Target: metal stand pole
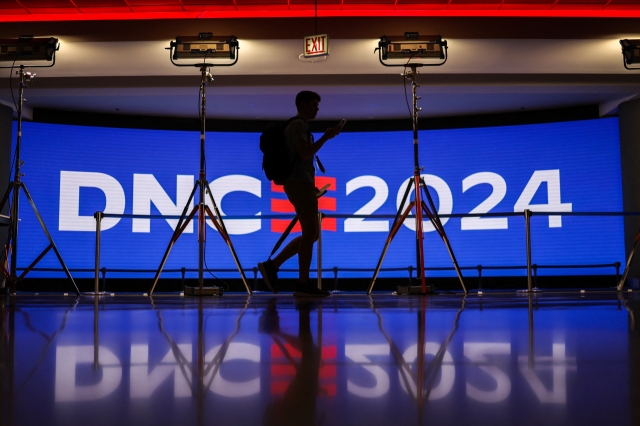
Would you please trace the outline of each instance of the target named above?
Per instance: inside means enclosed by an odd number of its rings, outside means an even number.
[[[73,286],[78,296],[80,294],[75,282],[72,277],[53,240],[25,184],[21,180],[21,167],[24,163],[20,156],[22,133],[22,126],[24,95],[24,91],[27,87],[27,82],[35,78],[35,74],[25,71],[25,66],[21,64],[17,73],[20,77],[19,90],[17,134],[15,157],[15,169],[14,180],[10,184],[3,198],[0,202],[0,212],[3,209],[11,194],[11,202],[8,237],[5,251],[5,259],[10,255],[6,250],[10,250],[11,258],[9,272],[5,268],[3,262],[0,267],[10,287],[12,293],[16,292],[18,282],[23,279],[26,274],[33,269],[49,250],[53,249],[67,277]],[[19,277],[17,273],[18,234],[20,188],[23,190],[48,240],[49,244],[40,254],[23,272]]]
[[[213,79],[207,68],[213,65],[204,63],[198,64],[201,74],[200,88],[201,92],[200,107],[200,169],[199,178],[194,187],[187,202],[155,276],[153,284],[148,294],[152,295],[171,250],[173,246],[197,213],[198,217],[198,288],[185,287],[185,295],[199,296],[210,295],[222,295],[222,289],[216,286],[204,288],[204,260],[206,237],[206,221],[207,215],[228,246],[230,250],[248,294],[252,294],[241,266],[225,226],[206,179],[205,147],[206,115],[206,86]],[[194,207],[187,217],[187,212],[196,192],[198,190],[199,198],[198,205]],[[215,212],[215,216],[206,203],[207,194]]]
[[[528,208],[524,212],[525,218],[526,240],[526,245],[527,267],[527,278],[528,292],[532,292],[532,272],[531,249],[531,240],[530,221],[532,213]]]
[[[441,221],[438,216],[437,210],[426,184],[421,176],[421,168],[419,162],[418,113],[421,109],[417,102],[421,97],[417,96],[417,67],[421,64],[409,64],[412,71],[405,73],[404,77],[411,80],[412,88],[412,118],[414,165],[414,174],[407,187],[390,231],[370,284],[367,294],[370,294],[373,288],[389,245],[411,210],[415,206],[416,234],[416,250],[418,269],[420,276],[421,287],[419,293],[427,294],[425,266],[424,259],[425,255],[424,246],[423,212],[427,216],[442,239],[449,253],[460,281],[463,292],[467,293],[462,274]],[[403,209],[413,186],[414,192],[414,201],[410,202],[407,208]],[[422,190],[430,205],[428,205],[421,199]],[[409,294],[418,293],[409,288]]]
[[[97,295],[99,294],[99,280],[100,258],[100,252],[101,240],[100,242],[101,234],[101,222],[104,216],[104,212],[97,212],[93,214],[96,221],[96,236],[95,259],[94,286],[94,294]]]
[[[94,301],[94,359],[93,366],[94,370],[98,370],[100,368],[99,357],[99,298],[95,296]],[[97,290],[96,293],[97,296]]]
[[[322,222],[324,215],[322,212],[318,212],[318,230],[317,253],[317,285],[318,289],[322,289]]]

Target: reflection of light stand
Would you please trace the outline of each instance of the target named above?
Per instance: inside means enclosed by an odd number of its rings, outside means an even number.
[[[200,174],[188,199],[155,276],[154,282],[149,294],[153,293],[170,252],[173,246],[193,218],[198,212],[198,241],[199,245],[198,266],[198,279],[199,287],[185,287],[185,294],[194,296],[215,295],[222,295],[222,290],[216,286],[203,288],[204,250],[206,239],[206,217],[208,216],[228,246],[248,293],[252,294],[223,221],[219,210],[213,198],[209,184],[206,178],[205,143],[206,107],[206,86],[213,78],[208,69],[214,65],[205,63],[182,65],[174,63],[173,58],[178,58],[178,48],[187,45],[181,44],[179,38],[177,43],[172,42],[169,49],[171,61],[175,66],[194,66],[199,67],[201,75],[200,89],[201,93],[200,106]],[[199,199],[198,203],[187,216],[188,209],[194,199],[195,192],[199,189]],[[214,215],[206,202],[207,194],[216,214]],[[238,60],[236,55],[234,63],[219,66],[233,66]],[[204,50],[204,61],[210,50]],[[237,49],[237,40],[233,37],[234,42]],[[234,43],[230,38],[229,44]],[[175,56],[172,54],[176,48]]]
[[[1,289],[6,293],[10,292],[15,293],[17,284],[52,248],[64,271],[75,290],[78,296],[80,293],[44,222],[25,184],[21,180],[22,175],[20,171],[23,162],[20,157],[20,153],[22,133],[22,122],[24,95],[24,90],[27,86],[27,82],[35,78],[35,74],[24,71],[25,65],[20,65],[18,73],[20,78],[19,89],[19,99],[17,107],[18,120],[15,159],[15,171],[14,180],[9,185],[0,203],[0,211],[2,211],[12,192],[12,197],[7,242],[5,246],[4,259],[6,260],[11,252],[11,260],[9,269],[5,268],[4,262],[0,262],[0,270],[8,281],[10,288],[5,287]],[[41,253],[23,272],[19,277],[17,274],[18,232],[19,210],[19,201],[20,189],[23,190],[48,240],[49,244]]]
[[[418,266],[421,282],[421,287],[410,287],[408,292],[426,294],[427,290],[425,280],[423,220],[423,212],[427,216],[442,239],[446,246],[463,289],[467,293],[461,272],[442,223],[438,215],[435,205],[424,180],[420,174],[421,170],[418,157],[418,112],[421,108],[416,105],[419,98],[416,91],[418,86],[416,81],[417,73],[416,67],[429,66],[438,66],[444,64],[447,58],[447,43],[439,37],[435,43],[425,43],[417,48],[422,50],[410,50],[412,58],[417,53],[421,55],[426,51],[434,51],[436,45],[440,47],[437,52],[442,52],[441,57],[444,61],[437,64],[420,64],[416,63],[387,65],[383,61],[393,51],[389,47],[394,45],[387,37],[383,37],[378,47],[380,62],[385,66],[409,66],[412,70],[405,73],[404,77],[412,81],[412,115],[414,162],[414,176],[408,183],[398,210],[372,278],[367,294],[371,293],[390,243],[411,211],[415,206],[416,234],[416,250]],[[414,198],[405,209],[404,206],[413,187],[414,191]],[[409,40],[414,37],[418,37],[417,33],[405,33],[405,37]],[[421,189],[429,204],[428,206],[421,198]],[[407,42],[406,44],[395,43],[403,48],[407,48],[411,43]],[[427,53],[427,57],[433,57],[432,53]]]
[[[233,340],[240,331],[241,320],[248,308],[251,298],[247,297],[243,308],[236,319],[234,332],[220,345],[219,351],[215,354],[211,360],[206,359],[205,344],[205,337],[204,328],[205,324],[203,300],[199,298],[198,305],[198,337],[196,353],[196,368],[190,367],[191,357],[186,356],[182,352],[178,345],[169,334],[164,327],[164,322],[161,311],[157,308],[152,297],[151,302],[153,310],[157,311],[158,325],[160,331],[166,339],[177,362],[182,375],[187,383],[189,383],[192,395],[197,401],[198,424],[204,424],[204,417],[205,399],[207,392],[211,387],[215,378],[219,373],[228,351]],[[192,383],[191,377],[197,377],[197,383]]]
[[[421,298],[421,306],[418,312],[417,343],[416,372],[414,373],[412,366],[405,358],[396,344],[384,328],[383,319],[375,305],[373,300],[370,296],[370,306],[377,317],[379,329],[387,341],[394,359],[399,371],[402,382],[407,392],[416,402],[419,407],[423,406],[429,397],[441,370],[448,347],[458,329],[460,317],[466,306],[466,294],[462,299],[461,306],[454,319],[453,328],[432,359],[427,366],[425,365],[426,331],[426,298]]]

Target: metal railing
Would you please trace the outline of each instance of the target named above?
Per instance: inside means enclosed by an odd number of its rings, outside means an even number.
[[[607,267],[614,267],[616,272],[616,282],[620,277],[620,262],[606,264],[576,265],[541,265],[532,263],[531,242],[531,216],[640,216],[640,212],[534,212],[528,209],[523,212],[500,212],[477,214],[440,214],[440,218],[491,217],[523,217],[525,221],[526,266],[485,266],[481,265],[461,267],[462,270],[478,270],[479,288],[482,288],[482,270],[510,270],[527,269],[527,291],[532,292],[537,285],[538,269],[600,268]],[[94,277],[95,292],[98,292],[100,272],[102,272],[103,285],[106,280],[107,268],[100,266],[100,248],[101,222],[103,218],[175,219],[179,220],[180,216],[164,215],[109,214],[97,211],[94,215],[96,222],[96,247]],[[310,271],[318,274],[318,285],[321,285],[322,276],[323,272],[334,272],[334,289],[337,290],[338,272],[373,272],[374,268],[341,268],[335,267],[328,269],[322,268],[322,231],[318,239],[317,252],[318,267]],[[335,214],[320,212],[318,217],[319,223],[325,218],[395,218],[395,215],[363,215]],[[143,273],[156,272],[155,270],[109,269],[110,272]],[[409,271],[409,281],[412,278],[414,267],[410,266],[405,268],[384,268],[380,271]],[[265,215],[258,217],[262,219],[291,219],[296,216],[279,214],[280,215]],[[180,272],[182,275],[183,287],[186,273],[198,270],[193,269],[181,268],[172,270],[168,269],[164,272]],[[454,267],[426,267],[426,271],[441,271],[454,270]],[[256,219],[256,216],[225,216],[226,219]],[[257,286],[257,270],[255,266],[252,270],[254,277],[254,290]],[[212,272],[233,272],[237,269],[213,269]],[[281,272],[296,272],[297,269],[282,269]],[[408,218],[416,218],[413,214]]]

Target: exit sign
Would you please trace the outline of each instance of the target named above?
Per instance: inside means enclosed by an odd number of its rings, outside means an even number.
[[[303,52],[304,57],[311,57],[327,55],[329,54],[329,38],[327,34],[317,35],[305,37],[303,40]]]

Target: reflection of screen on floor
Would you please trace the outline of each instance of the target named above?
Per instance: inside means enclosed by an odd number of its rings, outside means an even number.
[[[317,191],[317,197],[319,198],[323,196],[326,193],[329,186],[329,184],[327,184],[325,185]]]

